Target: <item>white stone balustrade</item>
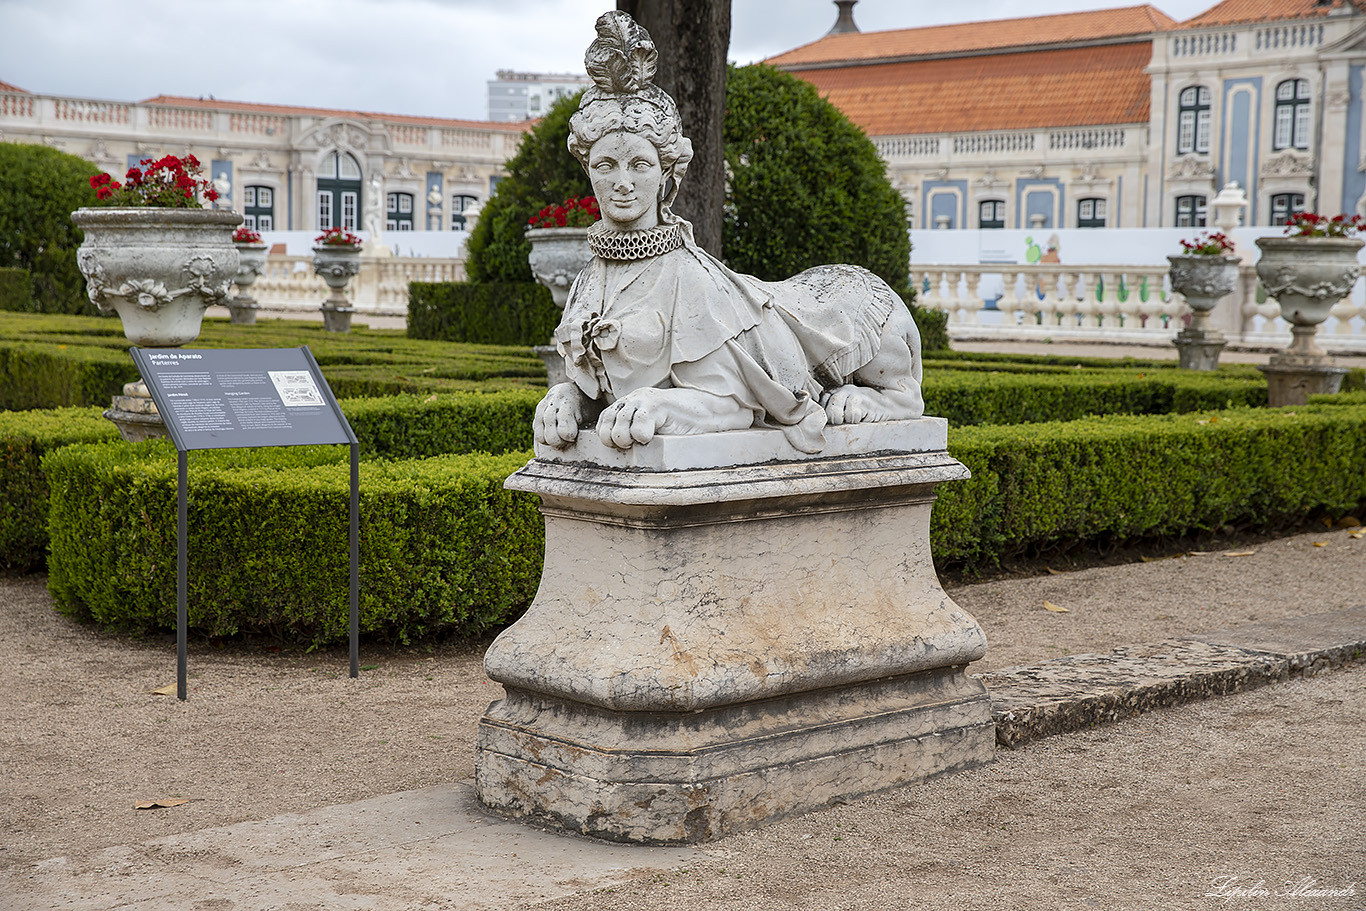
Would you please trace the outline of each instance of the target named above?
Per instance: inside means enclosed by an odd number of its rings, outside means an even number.
[[[921,306],[949,314],[949,334],[955,339],[989,339],[1107,341],[1167,345],[1191,314],[1182,296],[1171,291],[1165,266],[1073,266],[1053,264],[912,265],[910,276]],[[1284,348],[1290,341],[1289,325],[1279,317],[1279,306],[1260,287],[1253,265],[1245,262],[1241,267],[1238,288],[1211,313],[1211,327],[1223,332],[1231,344],[1247,347]],[[1350,296],[1335,306],[1319,334],[1319,341],[1329,352],[1366,353],[1366,280],[1360,280]]]
[[[408,308],[408,284],[413,281],[426,282],[464,281],[465,277],[464,258],[394,257],[372,257],[361,254],[361,272],[348,284],[347,295],[358,312],[364,314],[405,316]],[[325,282],[313,272],[311,255],[293,255],[273,254],[268,259],[261,276],[252,286],[253,294],[263,311],[311,312],[317,310],[329,292]]]

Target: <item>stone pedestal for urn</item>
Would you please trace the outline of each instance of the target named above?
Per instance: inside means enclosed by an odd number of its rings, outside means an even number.
[[[313,247],[314,256],[313,265],[315,273],[322,277],[331,291],[321,306],[326,331],[348,333],[354,310],[344,293],[350,279],[360,272],[360,246],[351,244],[326,244]]]
[[[1168,256],[1170,281],[1174,291],[1183,295],[1192,312],[1191,324],[1179,332],[1173,341],[1178,350],[1180,368],[1209,371],[1217,367],[1219,356],[1226,343],[1224,336],[1209,326],[1209,315],[1221,299],[1231,293],[1237,286],[1239,257],[1232,255],[1179,254]]]
[[[1284,319],[1291,324],[1292,342],[1288,348],[1272,357],[1268,364],[1259,368],[1267,378],[1269,404],[1273,407],[1305,404],[1309,395],[1337,393],[1347,370],[1336,365],[1316,341],[1317,328],[1328,316],[1333,306],[1350,292],[1360,273],[1356,255],[1363,245],[1363,240],[1347,237],[1301,237],[1257,238],[1262,254],[1256,266],[1257,273],[1268,295],[1276,299]]]
[[[230,314],[230,320],[232,325],[255,325],[258,304],[250,292],[250,287],[262,273],[268,256],[268,248],[264,242],[235,244],[239,254],[239,265],[234,281],[240,291],[227,304]]]
[[[986,690],[965,668],[986,651],[983,630],[943,592],[930,559],[929,518],[937,485],[969,475],[946,451],[946,421],[925,419],[827,427],[827,449],[816,459],[792,449],[777,429],[660,437],[624,453],[606,446],[588,429],[566,451],[537,447],[537,458],[507,480],[507,488],[539,494],[546,523],[546,565],[534,604],[487,650],[485,671],[508,692],[479,722],[475,785],[480,800],[500,812],[609,840],[662,844],[699,842],[797,813],[989,762],[994,756],[994,729]]]
[[[524,233],[531,245],[529,264],[534,278],[549,289],[556,307],[562,310],[568,298],[569,291],[575,278],[591,259],[587,238],[587,228],[568,227],[564,228],[530,228]],[[535,346],[534,350],[546,365],[549,387],[567,380],[561,355],[552,344]]]
[[[230,211],[193,208],[110,208],[81,208],[70,216],[85,235],[76,259],[86,282],[88,298],[101,310],[118,312],[127,339],[140,347],[178,347],[197,339],[205,310],[212,304],[227,305],[240,256],[231,239],[233,229],[242,222],[242,216]],[[123,396],[115,396],[111,408],[104,413],[130,442],[166,435],[165,428],[145,387],[141,382],[126,384]]]

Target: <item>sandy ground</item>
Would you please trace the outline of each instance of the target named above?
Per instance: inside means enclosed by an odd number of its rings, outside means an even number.
[[[994,766],[860,801],[717,842],[703,865],[553,905],[568,908],[681,908],[1056,907],[1062,895],[1081,907],[1366,908],[1366,668],[1358,667],[1002,752]],[[52,857],[470,778],[476,719],[501,690],[482,675],[479,645],[381,652],[363,648],[361,680],[347,678],[345,653],[297,654],[259,647],[192,645],[190,701],[149,692],[175,681],[172,641],[129,641],[68,620],[52,612],[42,576],[0,578],[0,833],[0,870]],[[981,621],[991,642],[982,671],[1087,651],[1366,603],[1366,539],[1327,529],[1227,551],[950,587],[952,596]],[[1341,889],[1356,881],[1355,899],[1296,896],[1239,901],[1205,896],[1217,876],[1236,876],[1244,886],[1307,876]],[[188,797],[190,803],[167,810],[135,810],[138,801]],[[1044,600],[1069,608],[1066,614],[1044,610]]]

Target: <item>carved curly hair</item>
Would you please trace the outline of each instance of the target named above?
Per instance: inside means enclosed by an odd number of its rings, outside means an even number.
[[[664,174],[672,176],[675,189],[692,157],[692,143],[682,135],[679,112],[673,98],[650,82],[656,71],[657,51],[647,32],[625,12],[609,11],[596,21],[597,38],[590,45],[585,56],[586,70],[595,82],[585,93],[578,110],[571,118],[568,149],[586,168],[589,151],[595,142],[612,132],[627,131],[644,137],[657,149]]]

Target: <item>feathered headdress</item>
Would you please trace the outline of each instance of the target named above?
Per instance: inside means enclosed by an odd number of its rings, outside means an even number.
[[[657,51],[647,32],[625,12],[610,11],[600,16],[595,25],[597,37],[589,46],[585,55],[586,70],[598,89],[609,94],[627,94],[640,93],[650,86],[657,69]]]

